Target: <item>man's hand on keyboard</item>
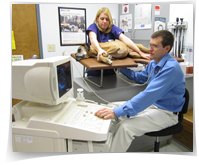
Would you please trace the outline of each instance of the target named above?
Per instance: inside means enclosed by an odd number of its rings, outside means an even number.
[[[95,113],[94,115],[99,117],[102,118],[107,119],[111,119],[116,118],[115,114],[113,110],[113,109],[104,108],[102,109],[101,109],[96,112]]]

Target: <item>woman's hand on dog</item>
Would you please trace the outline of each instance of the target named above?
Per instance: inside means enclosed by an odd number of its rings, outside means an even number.
[[[142,57],[146,59],[151,60],[150,55],[151,54],[147,54],[140,51],[140,53],[139,53]]]
[[[102,56],[103,54],[107,54],[107,52],[105,50],[101,49],[100,49],[97,56],[97,60],[99,61],[99,56]]]

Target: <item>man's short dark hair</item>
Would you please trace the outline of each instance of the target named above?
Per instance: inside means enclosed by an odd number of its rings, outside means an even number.
[[[162,36],[162,46],[164,47],[170,45],[170,48],[169,53],[171,49],[172,49],[174,40],[174,36],[173,35],[170,31],[166,30],[159,30],[161,31],[157,31],[151,35],[151,38],[156,38],[160,36],[161,38]]]

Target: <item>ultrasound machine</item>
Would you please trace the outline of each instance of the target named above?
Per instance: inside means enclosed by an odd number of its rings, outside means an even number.
[[[12,64],[12,98],[23,100],[11,108],[16,121],[12,123],[12,144],[14,152],[109,152],[112,140],[112,137],[116,123],[115,119],[109,120],[111,119],[105,120],[95,116],[94,113],[101,108],[111,106],[109,105],[100,105],[94,101],[72,97],[73,91],[73,74],[72,70],[71,57],[67,56],[58,56],[50,58],[40,59],[25,60],[14,62]]]

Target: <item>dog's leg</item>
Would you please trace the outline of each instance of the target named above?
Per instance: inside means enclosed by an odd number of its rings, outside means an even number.
[[[145,47],[141,47],[140,50],[145,53],[150,53],[149,49]]]
[[[129,52],[129,56],[133,58],[142,58],[141,55],[140,55],[136,52]]]
[[[110,55],[108,55],[108,59],[112,59],[114,58]]]
[[[141,44],[136,44],[136,45],[142,52],[146,53],[150,53],[149,49],[145,47]]]
[[[99,56],[99,60],[107,64],[112,65],[112,60],[108,59],[107,57]]]
[[[103,57],[107,57],[109,59],[113,59],[113,57],[111,55],[107,54],[103,53],[105,54],[102,54]]]
[[[107,57],[109,59],[113,59],[113,57],[111,55],[107,54],[103,53],[105,54],[102,54],[103,57]]]
[[[108,57],[108,54],[103,53],[102,56],[104,57]]]
[[[119,48],[114,45],[115,46],[111,46],[106,50],[107,54],[103,54],[103,56],[108,58],[109,59],[113,59],[113,58],[110,54],[118,53],[117,52],[121,49]]]

